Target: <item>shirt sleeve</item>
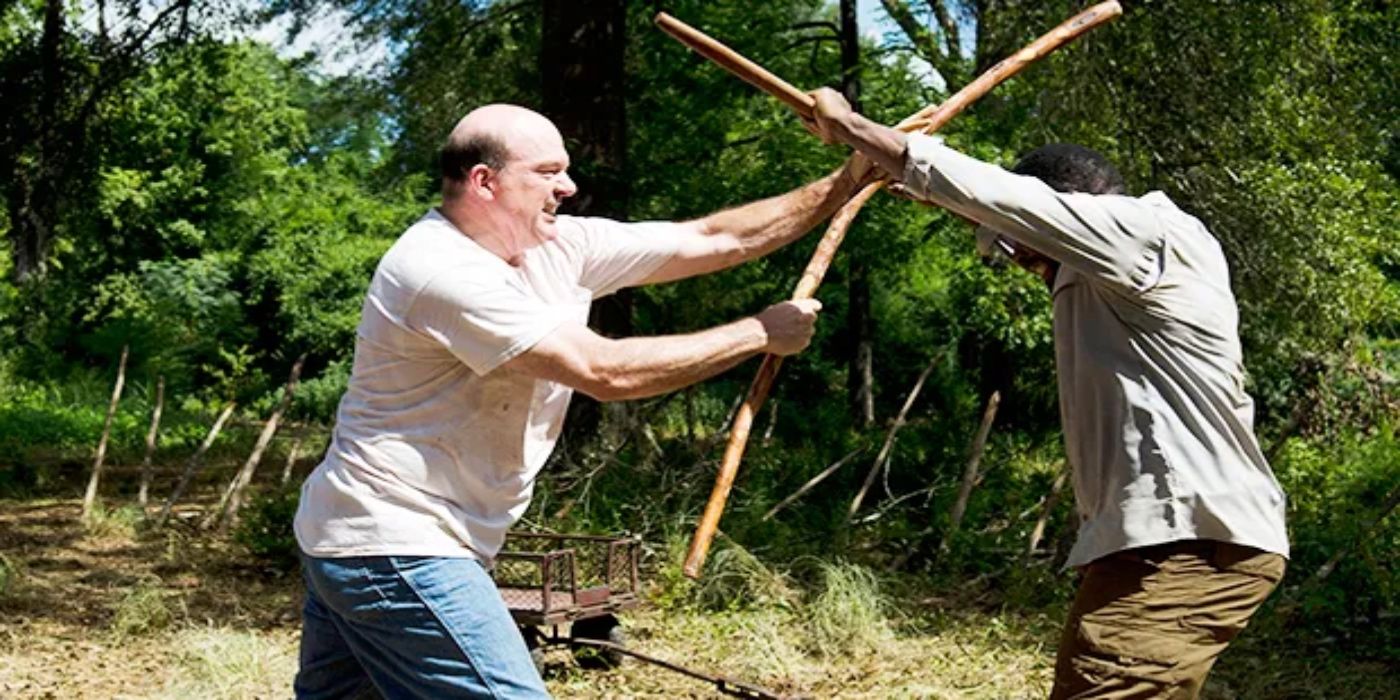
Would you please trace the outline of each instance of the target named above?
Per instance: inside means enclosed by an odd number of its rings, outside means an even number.
[[[1129,196],[1058,192],[1036,178],[1015,174],[964,155],[927,136],[911,135],[907,141],[904,185],[914,193],[992,229],[1014,241],[1027,246],[1087,276],[1132,292],[1146,292],[1160,278],[1167,245],[1164,227],[1154,205]]]
[[[407,325],[440,343],[478,375],[484,375],[529,349],[569,318],[563,309],[551,307],[528,293],[506,277],[473,278],[459,269],[440,274],[420,291],[407,315]]]
[[[621,289],[639,284],[673,257],[678,251],[681,239],[680,226],[669,222],[624,223],[604,218],[581,218],[576,219],[581,227],[582,268],[580,276],[580,285],[593,291],[594,298],[605,296]]]

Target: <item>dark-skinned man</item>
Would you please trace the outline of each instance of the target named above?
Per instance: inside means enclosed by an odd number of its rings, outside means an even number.
[[[827,142],[849,145],[900,182],[905,194],[935,203],[975,224],[979,249],[1004,252],[1051,284],[1060,402],[1066,449],[1072,467],[1080,528],[1067,564],[1081,569],[1082,577],[1059,647],[1052,698],[1196,698],[1213,663],[1280,581],[1289,549],[1284,520],[1284,495],[1262,454],[1253,431],[1253,402],[1245,391],[1236,306],[1222,249],[1204,225],[1158,192],[1131,198],[1114,166],[1090,149],[1062,143],[1027,153],[1011,172],[960,154],[933,137],[904,134],[857,115],[837,92],[820,90],[811,128]]]

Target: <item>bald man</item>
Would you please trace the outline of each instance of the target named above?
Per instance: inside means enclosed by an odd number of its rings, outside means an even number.
[[[539,698],[548,696],[524,643],[487,572],[510,527],[527,509],[536,476],[556,443],[573,390],[607,402],[658,395],[707,379],[758,353],[795,354],[809,343],[820,304],[813,300],[775,304],[754,316],[686,335],[608,339],[585,326],[591,300],[627,287],[679,280],[755,259],[795,240],[834,212],[860,184],[846,168],[787,194],[682,223],[626,223],[558,214],[558,207],[578,190],[568,173],[570,159],[558,130],[544,116],[513,105],[492,105],[472,111],[454,128],[441,154],[442,202],[407,230],[382,258],[370,284],[357,334],[354,364],[327,455],[305,482],[295,524],[307,590],[296,695],[300,698],[343,698],[376,692],[387,697]]]

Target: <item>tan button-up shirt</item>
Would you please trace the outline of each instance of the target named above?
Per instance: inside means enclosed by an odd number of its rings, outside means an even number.
[[[1207,539],[1240,544],[1287,556],[1289,549],[1284,520],[1285,498],[1262,453],[1253,431],[1253,401],[1245,392],[1236,303],[1229,285],[1229,270],[1219,244],[1200,221],[1179,209],[1160,191],[1140,197],[1058,193],[1034,177],[1020,176],[963,155],[926,136],[909,137],[904,184],[915,193],[1062,263],[1053,285],[1055,346],[1063,427],[1081,521],[1079,536],[1066,564],[1077,567],[1119,550],[1187,539]]]

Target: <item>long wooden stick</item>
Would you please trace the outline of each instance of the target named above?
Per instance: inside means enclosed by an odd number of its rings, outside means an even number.
[[[180,480],[154,521],[155,527],[161,527],[165,524],[171,513],[174,506],[184,494],[199,467],[204,456],[217,438],[225,424],[236,408],[236,401],[230,401],[219,414],[208,433],[195,452],[187,461]]]
[[[307,354],[303,352],[294,362],[281,399],[265,424],[256,442],[252,452],[226,489],[217,508],[217,515],[211,515],[206,527],[212,522],[217,523],[219,535],[226,535],[236,522],[242,502],[242,495],[249,484],[267,447],[276,433],[282,417],[290,405],[295,393]]]
[[[713,38],[664,12],[657,14],[654,20],[658,27],[690,48],[745,81],[781,100],[801,115],[810,119],[816,102],[811,96],[744,57]]]
[[[941,105],[924,109],[905,120],[897,128],[918,129],[927,134],[935,131],[996,86],[1062,45],[1121,14],[1121,7],[1116,0],[1110,0],[1087,9],[994,66]],[[699,577],[743,455],[755,414],[767,396],[781,364],[781,357],[767,355],[764,360],[735,421],[712,493],[696,529],[682,570],[690,579]],[[855,216],[868,200],[887,183],[882,181],[868,185],[857,193],[833,218],[795,290],[794,299],[810,298],[814,294]],[[739,68],[720,62],[728,70],[776,96],[787,91],[762,80],[756,82]],[[791,106],[805,117],[811,113],[796,105]],[[790,97],[779,97],[787,103]]]
[[[1034,556],[1042,538],[1049,520],[1058,502],[1060,493],[1063,487],[1071,473],[1071,468],[1065,463],[1060,469],[1052,484],[1050,492],[1044,500],[1040,515],[1031,533],[1025,554],[1027,560]]]

